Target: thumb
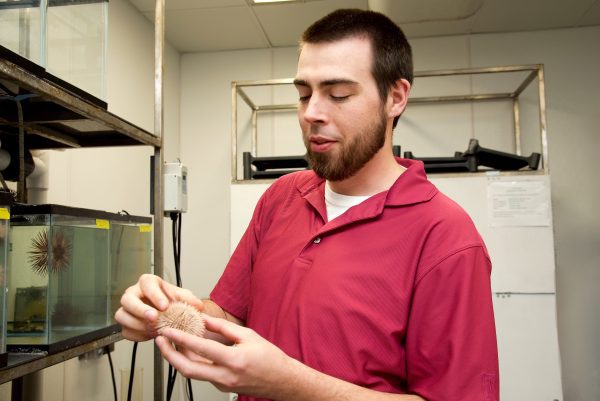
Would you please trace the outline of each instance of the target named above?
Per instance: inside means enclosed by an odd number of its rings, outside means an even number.
[[[242,343],[244,339],[252,332],[252,330],[229,321],[225,319],[213,317],[208,315],[204,314],[205,322],[206,329],[214,333],[220,334],[228,340],[235,344]]]

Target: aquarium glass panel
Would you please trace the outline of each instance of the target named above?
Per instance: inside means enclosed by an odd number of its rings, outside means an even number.
[[[45,41],[43,24],[44,18],[39,0],[0,0],[0,45],[40,65],[44,65],[43,53],[45,45]]]
[[[125,290],[130,286],[136,283],[139,277],[143,274],[152,272],[151,260],[152,228],[150,224],[151,220],[149,218],[147,223],[143,223],[111,222],[111,318],[114,323],[114,314],[120,305],[120,299]]]
[[[49,342],[53,343],[96,330],[107,326],[108,300],[109,260],[109,229],[98,225],[95,219],[86,221],[72,221],[72,219],[56,216],[52,222],[53,245],[49,248],[51,256],[51,268],[49,276],[48,310],[49,316]]]
[[[6,352],[6,293],[8,253],[10,219],[10,207],[7,205],[2,205],[0,202],[0,355],[5,354]],[[0,360],[0,366],[4,366],[5,359],[3,356]]]
[[[48,274],[49,267],[47,263],[49,255],[47,244],[47,234],[50,230],[49,223],[49,216],[45,215],[28,216],[28,222],[16,221],[11,222],[11,227],[9,260],[7,302],[7,328],[8,344],[43,344],[47,343],[48,334],[46,321],[47,317],[47,296],[49,279]]]
[[[47,71],[56,76],[102,100],[106,100],[106,79],[107,25],[108,1],[78,0],[49,0],[49,5],[47,13]]]

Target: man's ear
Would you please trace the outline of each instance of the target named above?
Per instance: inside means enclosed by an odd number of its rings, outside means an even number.
[[[391,87],[388,96],[388,117],[394,118],[401,115],[407,105],[409,93],[411,88],[411,84],[407,80],[402,78],[397,80]]]

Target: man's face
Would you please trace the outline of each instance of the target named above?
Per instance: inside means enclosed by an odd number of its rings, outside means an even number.
[[[350,38],[330,43],[304,44],[299,59],[295,84],[299,94],[298,116],[311,167],[321,177],[331,181],[339,181],[351,177],[365,165],[383,146],[385,142],[387,123],[384,106],[371,73],[372,55],[370,42],[363,38]]]

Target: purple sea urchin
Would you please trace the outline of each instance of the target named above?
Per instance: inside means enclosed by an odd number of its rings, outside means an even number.
[[[68,269],[71,263],[72,245],[62,230],[54,230],[52,236],[51,241],[49,241],[48,228],[39,232],[32,240],[29,255],[29,261],[33,270],[37,273],[43,276],[48,275],[49,270],[53,273],[59,273]]]
[[[157,323],[157,329],[159,333],[163,328],[168,327],[178,329],[197,336],[202,337],[205,332],[205,322],[202,314],[193,307],[185,302],[177,301],[176,302],[172,302],[166,310],[160,314]]]

